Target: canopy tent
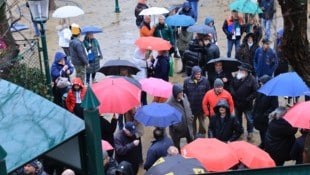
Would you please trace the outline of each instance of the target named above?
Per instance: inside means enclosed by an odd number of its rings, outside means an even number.
[[[7,173],[19,167],[42,154],[56,147],[84,130],[84,121],[80,119],[71,113],[48,100],[30,91],[7,81],[0,79],[0,107],[0,143],[1,145],[7,153],[5,160],[6,161]]]

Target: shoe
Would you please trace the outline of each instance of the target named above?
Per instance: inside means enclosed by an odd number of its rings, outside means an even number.
[[[247,138],[248,140],[252,140],[253,138],[253,133],[248,133]]]

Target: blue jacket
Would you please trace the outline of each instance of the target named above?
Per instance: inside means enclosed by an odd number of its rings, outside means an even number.
[[[190,105],[192,112],[194,115],[203,114],[202,103],[203,98],[205,94],[210,88],[210,86],[207,78],[203,76],[202,75],[201,79],[196,82],[194,80],[194,76],[197,72],[201,72],[202,71],[198,66],[194,66],[192,69],[192,76],[185,79],[184,82],[183,89],[184,92],[187,96],[190,103]]]
[[[266,20],[272,20],[273,18],[274,12],[275,14],[274,0],[262,0],[260,4],[260,6],[263,12],[262,14],[262,18]]]
[[[57,63],[61,60],[60,59],[64,58],[65,60],[65,65],[67,65],[69,70],[70,70],[70,74],[72,74],[74,70],[73,66],[72,65],[67,59],[66,55],[64,53],[60,52],[56,52],[55,56],[54,61],[51,67],[51,73],[52,81],[55,82],[55,81],[60,75],[64,77],[69,77],[69,74],[68,76],[64,70],[63,72],[63,68],[65,66]]]
[[[149,149],[148,150],[145,163],[144,165],[144,169],[148,170],[155,162],[157,160],[161,157],[167,156],[167,150],[171,145],[172,147],[173,143],[171,139],[166,136],[162,139],[153,141]]]
[[[155,67],[154,72],[155,70],[154,76],[155,78],[159,78],[165,80],[165,81],[169,81],[169,69],[170,71],[169,57],[167,56],[157,56],[157,60],[158,59],[156,64]]]
[[[264,51],[265,50],[261,47],[255,51],[254,61],[253,66],[254,64],[254,69],[257,77],[260,77],[266,74],[267,75],[272,76],[272,75],[278,66],[278,58],[274,50],[270,48],[268,50]]]
[[[195,15],[194,11],[193,11],[191,6],[189,2],[184,2],[182,6],[182,10],[178,13],[181,15],[181,14],[184,15],[190,16],[194,19],[195,19]],[[187,8],[188,8],[188,10],[184,10]]]

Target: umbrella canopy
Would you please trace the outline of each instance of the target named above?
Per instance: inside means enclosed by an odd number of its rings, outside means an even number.
[[[134,117],[136,120],[142,123],[146,126],[166,127],[181,122],[182,118],[182,113],[175,108],[166,103],[159,103],[153,102],[153,103],[143,106],[137,110],[137,111]]]
[[[290,123],[293,127],[299,128],[310,129],[310,118],[309,111],[308,111],[310,108],[310,101],[305,101],[307,102],[302,102],[298,103],[288,110],[288,112],[284,115],[284,119]]]
[[[167,13],[169,13],[169,12],[166,8],[160,7],[152,7],[145,9],[140,12],[139,15],[159,15]]]
[[[252,0],[236,0],[232,2],[229,6],[230,10],[237,10],[237,11],[242,13],[257,14],[262,13],[262,11],[258,5],[257,3]]]
[[[230,146],[227,144],[214,138],[199,138],[184,146],[181,150],[182,155],[186,157],[188,157],[197,158],[204,166],[208,171],[218,172],[219,171],[225,171],[237,164],[239,161],[237,157]]]
[[[53,12],[52,17],[57,18],[66,18],[75,17],[81,15],[85,14],[84,13],[84,11],[80,8],[76,6],[63,6],[58,8]]]
[[[142,90],[146,92],[151,95],[165,98],[169,98],[172,94],[172,87],[173,85],[169,82],[162,80],[162,79],[150,77],[150,78],[141,79],[140,81],[139,81],[142,87]]]
[[[165,175],[191,174],[203,174],[207,172],[207,171],[196,158],[184,158],[183,156],[179,155],[174,155],[176,156],[171,156],[163,157],[159,158],[148,171],[147,171],[145,175],[160,175],[167,174]]]
[[[166,18],[165,22],[170,26],[190,26],[195,24],[195,20],[191,17],[186,15],[172,15],[174,16],[170,16]]]
[[[202,24],[197,24],[193,25],[187,28],[188,33],[189,32],[192,32],[202,34],[207,34],[214,33],[214,29],[212,27]]]
[[[106,78],[99,82],[92,85],[91,87],[99,101],[100,101],[99,112],[102,113],[116,113],[123,114],[134,107],[138,106],[140,103],[141,89],[136,86],[123,77],[108,77],[110,78]]]
[[[258,92],[260,92],[268,96],[284,96],[295,97],[305,95],[310,93],[310,91],[306,84],[296,72],[287,72],[289,73],[284,73],[277,76],[270,80],[259,89]]]
[[[153,50],[158,50],[156,51],[163,50],[168,50],[172,47],[170,43],[170,42],[158,37],[154,37],[151,36],[147,37],[140,37],[137,41],[136,39],[135,45],[142,49]]]
[[[100,72],[106,75],[120,75],[120,70],[123,68],[127,68],[128,70],[129,75],[134,75],[141,70],[134,64],[127,60],[110,60],[106,62],[105,62],[103,66],[99,69],[99,73]]]
[[[102,33],[103,32],[102,29],[99,28],[95,26],[85,26],[81,28],[81,34],[86,35],[84,34],[91,33],[95,33],[93,34],[98,33]]]
[[[210,71],[214,71],[214,64],[217,62],[222,62],[223,68],[223,70],[230,72],[233,72],[238,70],[238,66],[242,65],[241,64],[238,59],[233,58],[219,57],[221,58],[211,59],[207,64],[207,70]]]
[[[105,140],[101,140],[101,145],[103,150],[107,151],[112,150],[114,149],[112,145],[108,142]]]
[[[244,141],[233,141],[235,142],[231,142],[227,145],[231,146],[237,156],[241,162],[249,168],[253,169],[256,168],[261,168],[274,167],[276,166],[274,161],[269,155],[269,154],[258,147],[254,145]]]

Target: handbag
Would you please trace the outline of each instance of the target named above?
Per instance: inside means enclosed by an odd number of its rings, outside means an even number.
[[[70,85],[71,84],[68,77],[63,77],[59,76],[56,80],[55,83],[56,81],[56,86],[59,88],[64,88]]]

